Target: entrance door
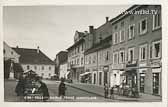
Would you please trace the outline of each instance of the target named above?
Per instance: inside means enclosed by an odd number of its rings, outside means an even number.
[[[94,84],[96,84],[96,73],[94,73]]]
[[[105,71],[104,74],[104,85],[107,84],[107,71]]]
[[[144,93],[144,88],[145,78],[145,74],[144,73],[140,73],[140,92]]]
[[[102,85],[102,72],[99,72],[99,85]]]
[[[159,73],[153,73],[153,93],[154,95],[158,95],[159,93],[159,81],[160,83],[159,78]]]

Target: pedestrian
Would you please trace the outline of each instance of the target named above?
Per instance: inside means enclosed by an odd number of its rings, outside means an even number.
[[[66,87],[64,81],[63,77],[62,79],[61,77],[61,83],[59,85],[59,90],[58,88],[59,94],[58,96],[62,98],[63,99],[64,99]]]
[[[41,95],[42,95],[42,99],[44,102],[48,100],[49,98],[49,94],[47,86],[44,82],[43,83],[40,77],[36,77],[36,85],[38,86],[37,93]]]
[[[23,75],[20,75],[18,82],[16,86],[15,91],[18,97],[19,96],[24,96],[25,86],[25,77],[24,79]]]
[[[114,87],[111,87],[110,90],[110,98],[113,99],[114,99]]]
[[[104,97],[107,98],[108,98],[108,84],[105,84],[104,89]]]

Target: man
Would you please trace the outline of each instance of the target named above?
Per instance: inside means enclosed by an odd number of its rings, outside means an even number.
[[[38,86],[37,93],[41,94],[43,98],[42,100],[45,102],[46,101],[49,99],[49,94],[47,86],[44,82],[41,81],[40,77],[37,77],[36,80],[36,85]]]
[[[64,83],[64,79],[62,77],[61,79],[61,83],[59,84],[59,88],[58,92],[59,90],[59,95],[57,95],[63,99],[65,95],[65,92],[66,88]]]
[[[108,98],[108,84],[105,84],[104,88],[104,92],[105,96],[103,97]]]

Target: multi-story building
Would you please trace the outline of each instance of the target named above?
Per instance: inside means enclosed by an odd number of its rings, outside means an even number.
[[[62,73],[61,74],[60,68],[63,69],[65,69],[63,68],[62,68],[59,66],[63,63],[67,62],[68,54],[68,52],[66,51],[61,51],[56,55],[55,62],[55,74],[59,77],[62,77]],[[67,67],[65,68],[66,69],[67,69]],[[61,75],[61,76],[60,76],[60,75]]]
[[[161,95],[161,73],[162,75],[161,67],[162,69],[161,62],[161,53],[162,51],[161,46],[162,42],[161,41],[162,37],[161,30],[161,6],[157,5],[134,5],[123,13],[112,19],[110,21],[112,25],[113,34],[112,39],[112,45],[111,50],[112,48],[113,58],[112,71],[110,74],[110,78],[111,78],[110,82],[111,86],[116,85],[121,85],[119,84],[124,83],[132,87],[137,87],[138,91],[144,93],[159,95]]]
[[[76,31],[74,37],[74,44],[67,49],[68,51],[68,71],[70,71],[70,74],[68,74],[72,76],[70,76],[74,83],[75,82],[79,82],[80,80],[80,74],[84,72],[84,51],[85,47],[84,44],[85,40],[84,38],[86,34],[87,36],[87,32],[82,32]]]
[[[86,75],[90,75],[90,83],[98,85],[103,85],[107,83],[109,83],[109,75],[108,77],[109,72],[111,69],[111,42],[112,44],[111,39],[112,39],[111,34],[112,34],[111,25],[108,20],[108,17],[106,17],[106,23],[96,29],[93,28],[95,27],[90,26],[90,35],[89,33],[88,38],[92,38],[90,40],[86,39],[85,46],[86,44],[85,58],[85,72],[87,72]],[[90,46],[86,46],[88,45],[90,45]]]
[[[19,61],[25,73],[26,72],[32,70],[36,72],[37,74],[43,78],[51,78],[51,75],[52,77],[55,73],[55,65],[53,61],[49,58],[41,51],[40,52],[39,46],[37,49],[33,49],[21,48],[17,47],[15,48],[11,48],[17,53],[20,55]]]

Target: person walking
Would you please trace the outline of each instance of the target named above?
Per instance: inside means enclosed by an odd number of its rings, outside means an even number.
[[[108,98],[108,84],[105,84],[104,89],[104,97],[107,98]]]
[[[114,99],[114,87],[111,87],[110,90],[110,98],[113,99]]]
[[[59,90],[59,95],[58,96],[62,98],[63,99],[64,99],[66,88],[64,81],[63,77],[62,79],[61,77],[61,83],[59,85],[58,92]]]

